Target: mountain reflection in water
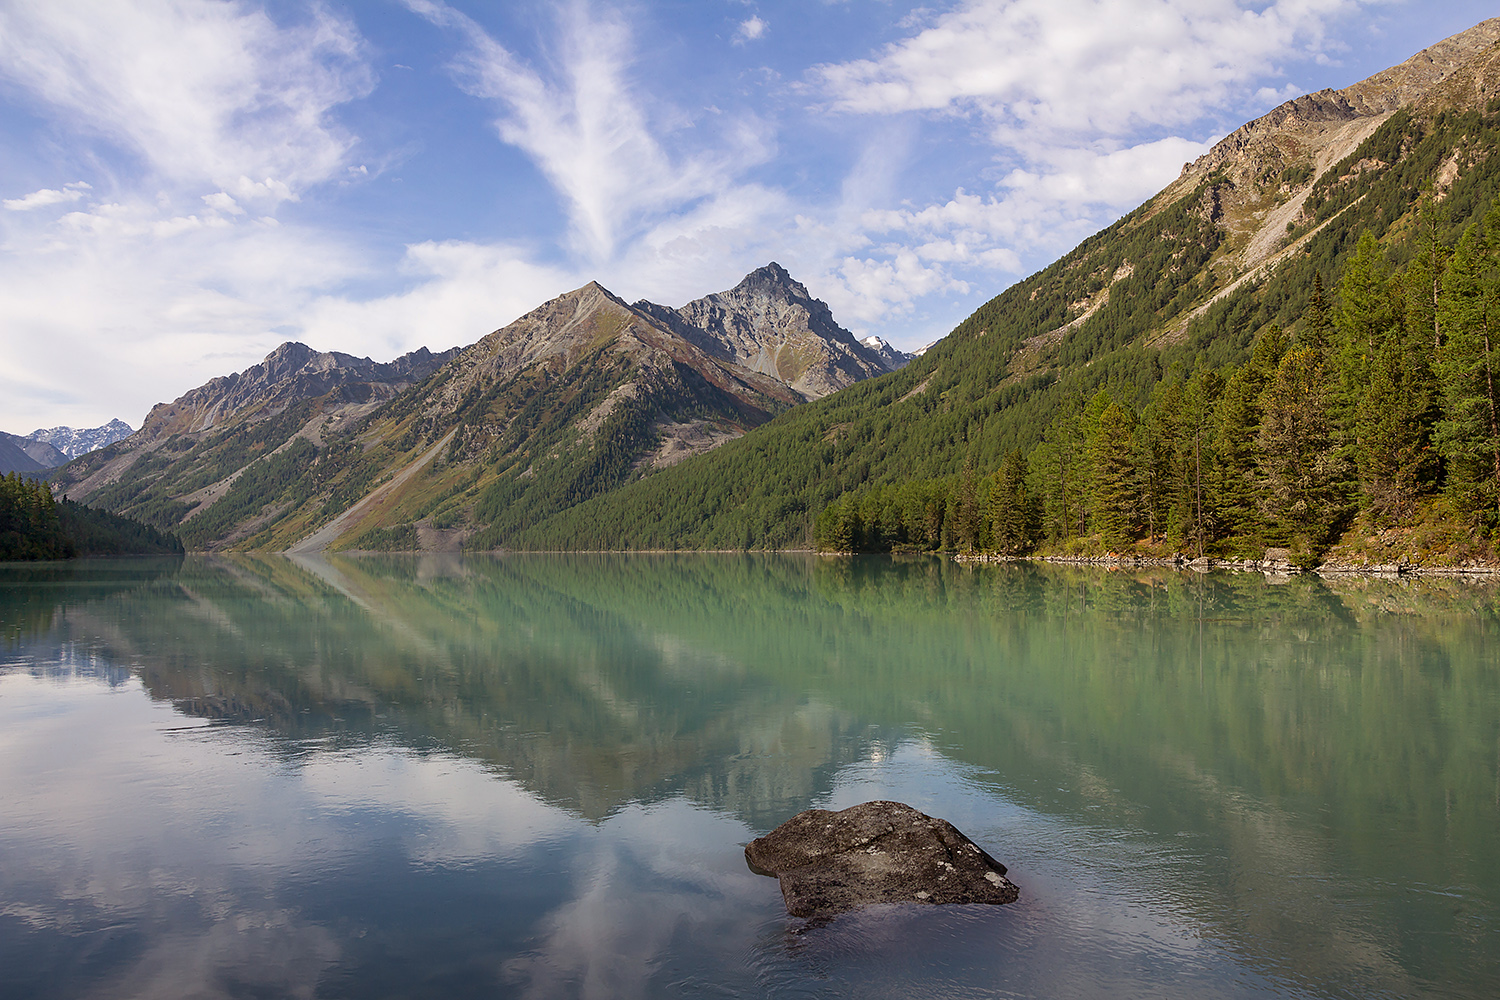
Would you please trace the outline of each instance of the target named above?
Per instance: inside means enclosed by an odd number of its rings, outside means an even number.
[[[1500,768],[1497,592],[1490,585],[1264,578],[1013,565],[967,568],[936,559],[580,555],[480,557],[191,557],[179,563],[96,563],[43,571],[0,567],[0,802],[0,980],[7,996],[140,995],[874,995],[1491,996],[1500,985]],[[805,807],[840,807],[875,797],[898,798],[952,821],[1011,867],[1023,899],[1009,908],[882,907],[816,927],[785,917],[775,883],[746,871],[740,847]]]

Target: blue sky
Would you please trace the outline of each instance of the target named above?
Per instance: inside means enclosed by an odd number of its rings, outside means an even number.
[[[1497,12],[1488,3],[1381,0],[870,0],[367,0],[357,3],[238,0],[0,0],[0,430],[97,425],[116,415],[137,426],[151,405],[253,363],[286,339],[383,360],[415,348],[466,345],[559,293],[596,279],[623,297],[679,305],[776,259],[830,305],[843,325],[910,349],[939,337],[981,303],[1149,197],[1226,132],[1296,94],[1353,83]]]

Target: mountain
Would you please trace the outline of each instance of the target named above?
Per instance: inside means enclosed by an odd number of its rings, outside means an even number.
[[[1235,441],[1257,455],[1258,392],[1289,345],[1317,345],[1331,322],[1336,342],[1313,352],[1323,378],[1341,371],[1333,463],[1346,466],[1345,483],[1375,474],[1353,464],[1375,431],[1355,429],[1421,404],[1410,423],[1425,435],[1409,446],[1422,470],[1422,496],[1453,495],[1457,511],[1472,502],[1444,477],[1487,454],[1481,437],[1464,453],[1453,442],[1460,416],[1444,415],[1450,388],[1435,385],[1441,368],[1451,384],[1463,375],[1437,330],[1445,260],[1458,256],[1464,234],[1495,206],[1500,180],[1500,18],[1482,23],[1358,84],[1294,99],[1229,135],[1155,197],[1041,271],[1003,291],[905,367],[806,404],[717,451],[554,516],[517,534],[511,545],[549,549],[793,547],[813,544],[813,519],[841,497],[860,506],[862,524],[901,525],[892,538],[925,524],[923,546],[950,543],[940,529],[959,504],[983,512],[1003,459],[1014,451],[1033,460],[1026,478],[1060,545],[1094,531],[1095,449],[1102,416],[1114,404],[1112,453],[1131,477],[1109,487],[1141,507],[1131,530],[1183,546],[1184,413],[1199,414],[1186,447],[1194,449],[1199,493],[1240,490],[1245,504],[1268,480],[1203,456],[1206,435],[1226,457]],[[1415,345],[1440,343],[1439,356],[1400,349],[1427,381],[1409,399],[1374,376],[1367,359],[1391,329]],[[1360,518],[1388,503],[1363,484],[1353,493],[1344,490],[1339,524],[1389,528]],[[1221,548],[1271,537],[1208,524],[1200,501],[1191,533]],[[1160,472],[1178,496],[1146,504],[1147,476]],[[1257,343],[1266,353],[1226,397],[1226,385],[1248,365]],[[1246,400],[1238,426],[1221,407],[1221,398]],[[1160,468],[1124,450],[1166,449]],[[1382,378],[1406,386],[1401,363],[1391,363]],[[1370,386],[1388,394],[1384,403],[1356,398]],[[1367,333],[1349,334],[1367,313],[1378,318]],[[1399,436],[1399,420],[1380,434]],[[1289,387],[1285,400],[1307,399]]]
[[[931,344],[919,348],[917,352],[911,353],[904,352],[894,347],[878,336],[871,336],[861,340],[861,344],[880,357],[888,370],[893,371],[902,367],[916,357],[920,356]]]
[[[727,360],[787,383],[805,399],[816,399],[867,378],[895,370],[903,363],[897,351],[874,349],[837,324],[827,304],[815,298],[780,265],[773,262],[748,274],[735,288],[706,296],[675,310],[642,300],[633,307],[717,359]]]
[[[161,529],[173,530],[183,519],[217,504],[259,458],[298,449],[297,441],[315,449],[325,432],[346,426],[433,373],[457,353],[457,348],[436,355],[423,348],[385,364],[336,352],[317,352],[299,343],[285,343],[246,371],[215,379],[169,403],[155,405],[135,434],[77,459],[51,477],[59,491],[97,507],[128,514]]]
[[[134,437],[72,464],[55,481],[71,495],[179,533],[190,548],[441,548],[501,546],[517,531],[568,507],[733,440],[828,385],[885,369],[879,357],[835,324],[827,308],[775,264],[752,274],[735,289],[673,311],[647,302],[631,306],[595,282],[560,296],[468,347],[441,355],[417,352],[387,366],[285,344],[258,366],[211,382],[153,410]],[[774,354],[802,358],[778,377],[736,361],[753,343],[764,368]]]
[[[20,473],[38,473],[67,462],[67,456],[48,444],[0,431],[0,474],[15,472]]]
[[[26,436],[28,440],[49,445],[64,457],[58,464],[110,445],[131,435],[134,431],[127,423],[117,418],[99,427],[78,430],[65,426],[36,430]]]
[[[384,401],[431,374],[457,353],[457,348],[435,355],[424,347],[384,364],[338,352],[318,352],[302,344],[289,341],[276,349],[259,364],[236,374],[213,379],[169,404],[157,404],[147,416],[139,434],[152,440],[176,433],[203,433],[231,419],[242,418],[248,409],[273,413],[296,401],[320,397],[337,390],[339,401],[359,407]]]
[[[1156,197],[988,303],[899,370],[834,323],[826,308],[774,263],[681,309],[623,301],[594,283],[560,297],[383,395],[307,376],[278,397],[269,387],[274,355],[243,392],[233,375],[154,412],[134,437],[69,465],[60,477],[74,494],[180,533],[190,548],[538,549],[767,548],[812,545],[816,519],[837,504],[866,537],[930,546],[977,542],[1008,455],[1062,550],[1150,541],[1218,553],[1280,539],[1253,523],[1265,479],[1251,483],[1247,455],[1259,456],[1261,394],[1294,343],[1308,378],[1342,378],[1329,446],[1317,458],[1323,527],[1389,527],[1365,512],[1411,507],[1407,486],[1380,494],[1363,462],[1369,440],[1401,440],[1402,412],[1423,435],[1389,458],[1419,465],[1423,497],[1451,496],[1453,512],[1472,502],[1461,488],[1488,444],[1468,438],[1445,394],[1464,377],[1446,346],[1413,353],[1409,344],[1433,344],[1439,308],[1449,308],[1442,270],[1450,256],[1486,282],[1488,242],[1463,235],[1495,205],[1500,183],[1500,20],[1488,21],[1356,85],[1292,100],[1225,138]],[[1324,393],[1286,383],[1280,400],[1322,406]]]

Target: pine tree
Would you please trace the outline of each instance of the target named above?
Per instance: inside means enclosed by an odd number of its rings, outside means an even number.
[[[1274,540],[1315,551],[1325,546],[1339,512],[1336,485],[1340,475],[1339,460],[1334,447],[1327,402],[1332,388],[1324,367],[1312,347],[1298,347],[1287,353],[1261,400],[1262,418],[1257,439],[1261,468],[1266,486],[1262,505]]]
[[[1260,543],[1260,522],[1255,441],[1260,421],[1259,399],[1262,391],[1262,380],[1252,365],[1234,371],[1227,381],[1214,412],[1213,457],[1210,476],[1215,517],[1223,536],[1241,539],[1253,548]]]
[[[1100,416],[1090,449],[1093,478],[1091,496],[1092,524],[1103,537],[1104,544],[1114,550],[1123,549],[1134,540],[1134,514],[1135,500],[1133,458],[1133,418],[1112,400]]]
[[[1500,272],[1496,249],[1485,228],[1477,224],[1466,230],[1444,275],[1437,317],[1444,340],[1436,356],[1435,368],[1443,390],[1443,417],[1437,427],[1437,444],[1446,461],[1449,493],[1458,511],[1500,521]]]
[[[1330,349],[1333,334],[1332,321],[1321,274],[1315,271],[1313,278],[1313,287],[1309,301],[1302,314],[1300,327],[1297,334],[1296,346],[1310,348],[1322,359]]]
[[[1178,471],[1177,497],[1173,507],[1171,539],[1201,556],[1217,537],[1214,522],[1212,483],[1212,417],[1215,404],[1224,384],[1220,373],[1206,368],[1195,369],[1182,391],[1175,466]]]
[[[1134,461],[1138,494],[1140,498],[1139,513],[1141,523],[1152,540],[1166,535],[1178,480],[1175,458],[1177,430],[1181,407],[1181,387],[1177,382],[1158,382],[1136,429],[1136,455]]]
[[[1370,367],[1395,324],[1397,312],[1390,293],[1387,270],[1379,244],[1368,229],[1361,234],[1355,251],[1348,260],[1339,287],[1340,301],[1333,318],[1338,338],[1338,361],[1346,398],[1353,401],[1366,382]]]
[[[1406,362],[1400,343],[1393,339],[1381,348],[1369,370],[1367,385],[1359,399],[1355,414],[1356,459],[1363,504],[1374,523],[1402,523],[1412,515],[1420,489],[1419,474],[1425,457],[1423,417],[1427,409],[1427,399],[1411,367]]]
[[[1018,450],[1013,450],[1003,461],[991,494],[992,533],[995,547],[1002,554],[1017,555],[1029,551],[1034,544],[1036,513],[1027,484],[1029,469],[1025,456]]]
[[[950,498],[949,518],[953,527],[951,541],[954,547],[972,552],[980,543],[981,513],[978,483],[972,460],[966,463],[957,488]]]

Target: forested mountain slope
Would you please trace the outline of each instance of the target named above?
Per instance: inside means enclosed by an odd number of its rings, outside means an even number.
[[[1153,200],[983,306],[931,350],[902,369],[793,410],[723,449],[550,518],[503,541],[536,548],[787,547],[813,543],[815,517],[837,499],[853,507],[886,484],[874,533],[879,545],[983,544],[994,541],[988,494],[1006,457],[1017,452],[1033,494],[1049,488],[1058,498],[1050,536],[1059,543],[1090,537],[1114,547],[1142,538],[1184,545],[1182,407],[1192,405],[1195,488],[1203,493],[1205,440],[1224,393],[1259,337],[1266,340],[1259,366],[1232,390],[1253,411],[1245,448],[1260,430],[1260,396],[1291,347],[1314,347],[1323,378],[1344,358],[1345,400],[1328,419],[1343,429],[1341,469],[1356,469],[1353,386],[1375,377],[1369,358],[1424,329],[1434,346],[1446,265],[1471,225],[1484,217],[1500,188],[1500,20],[1490,20],[1350,88],[1301,97],[1231,134]],[[1167,448],[1176,462],[1157,467],[1133,457],[1113,473],[1116,493],[1139,494],[1143,477],[1168,476],[1158,501],[1103,524],[1095,517],[1100,422],[1108,407],[1117,449]],[[1199,502],[1190,547],[1291,540],[1285,531],[1213,526]],[[1166,439],[1149,446],[1135,430],[1153,399],[1175,390],[1178,402],[1158,405]],[[1445,471],[1464,463],[1439,457],[1430,434],[1423,491],[1442,490]],[[1347,503],[1341,514],[1322,509],[1322,546],[1355,515]],[[1483,365],[1482,357],[1429,362],[1411,351],[1394,362],[1438,368]],[[974,526],[964,538],[953,529],[966,477]],[[1243,455],[1242,486],[1269,489],[1270,474]],[[1439,387],[1422,383],[1429,410],[1417,424],[1437,428]],[[1023,462],[1041,445],[1053,486]],[[1463,259],[1486,275],[1481,233]],[[1320,278],[1330,300],[1308,310]]]

